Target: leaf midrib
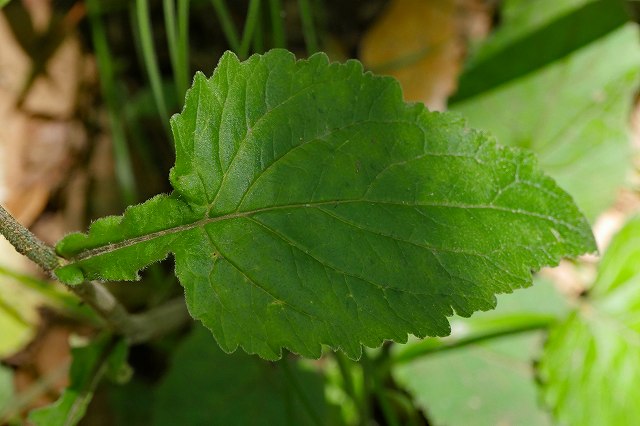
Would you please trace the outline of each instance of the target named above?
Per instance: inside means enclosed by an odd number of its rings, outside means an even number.
[[[581,231],[574,225],[551,216],[520,209],[516,209],[490,204],[460,204],[445,202],[417,203],[412,204],[387,201],[360,199],[347,199],[343,200],[333,200],[272,206],[245,211],[238,211],[228,214],[211,218],[206,218],[190,223],[166,229],[108,244],[80,252],[69,259],[71,263],[80,261],[107,254],[122,249],[169,235],[186,231],[209,224],[238,218],[247,217],[260,213],[280,210],[302,208],[315,208],[327,205],[337,205],[353,203],[365,203],[389,205],[408,207],[438,207],[468,209],[486,209],[533,217],[551,222],[577,232]]]

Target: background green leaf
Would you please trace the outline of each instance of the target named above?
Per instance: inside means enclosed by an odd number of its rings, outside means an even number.
[[[224,353],[215,345],[210,332],[202,327],[197,327],[175,352],[171,368],[157,389],[154,400],[154,425],[209,425],[213,424],[228,425],[305,425],[336,424],[325,401],[322,376],[310,369],[304,369],[296,360],[283,360],[276,363],[269,363],[242,353],[230,355]]]
[[[623,25],[625,14],[619,1],[562,1],[552,7],[547,7],[550,0],[508,2],[505,21],[494,37],[487,42],[488,47],[480,50],[478,62],[491,68],[481,71],[492,75],[503,67],[508,68],[512,63],[525,64],[526,72],[493,86],[482,86],[484,91],[453,104],[452,108],[468,118],[472,126],[492,131],[501,143],[529,149],[537,154],[541,167],[575,198],[578,205],[591,221],[613,202],[617,188],[623,185],[625,174],[630,166],[631,153],[628,132],[628,123],[631,105],[628,94],[634,92],[640,67],[640,52],[637,48],[637,30],[633,24]],[[540,64],[532,63],[547,51],[546,47],[560,44],[566,44],[563,54]],[[472,66],[461,80],[478,81],[477,66]],[[537,34],[536,49],[520,45],[533,33]],[[594,40],[582,47],[576,34],[581,34]],[[603,16],[602,20],[594,22],[592,14]],[[489,79],[481,79],[479,84],[483,84]],[[587,9],[589,16],[582,16]],[[562,19],[563,25],[556,25]]]
[[[211,329],[222,348],[230,352],[240,346],[267,359],[279,359],[283,347],[308,357],[320,357],[322,344],[341,349],[352,358],[360,357],[361,345],[377,347],[386,339],[405,342],[409,333],[418,336],[449,334],[447,318],[455,312],[463,316],[494,308],[496,294],[531,285],[531,270],[595,249],[589,226],[568,195],[539,171],[532,155],[499,147],[488,136],[469,129],[455,116],[428,112],[422,104],[405,104],[396,80],[364,74],[358,61],[330,65],[324,53],[299,62],[287,51],[275,50],[241,63],[232,53],[225,54],[211,79],[199,74],[187,96],[184,111],[172,119],[177,158],[170,175],[175,192],[128,209],[123,217],[111,217],[94,222],[88,235],[72,234],[61,241],[56,249],[71,262],[56,272],[59,277],[79,276],[111,280],[136,279],[140,269],[173,253],[176,259],[176,273],[184,288],[190,313]]]
[[[477,343],[445,351],[430,353],[398,365],[391,371],[397,383],[408,390],[416,402],[436,425],[550,425],[550,416],[539,404],[534,379],[533,361],[540,352],[545,331],[537,330],[515,335],[482,340]],[[439,341],[445,344],[471,333],[484,323],[503,321],[505,328],[509,329],[508,318],[522,317],[527,314],[538,315],[561,316],[567,309],[564,301],[549,282],[537,279],[535,285],[526,291],[498,297],[498,307],[494,311],[478,314],[468,319],[452,318],[452,335],[447,338],[426,340],[422,342],[413,342],[394,348],[394,359],[406,358],[408,353],[418,349],[430,340]],[[512,324],[510,328],[516,328],[518,324]]]
[[[593,425],[611,424],[620,425],[634,424],[640,416],[640,407],[637,403],[640,393],[637,383],[640,376],[640,267],[640,217],[634,217],[615,237],[602,260],[596,280],[582,304],[562,323],[553,330],[549,337],[539,368],[542,392],[545,400],[553,410],[560,424]]]
[[[450,101],[455,103],[475,96],[535,71],[551,63],[562,59],[573,52],[622,27],[629,19],[623,0],[506,0],[501,8],[501,16],[504,22],[479,48],[467,62],[465,71],[461,76],[458,89]]]

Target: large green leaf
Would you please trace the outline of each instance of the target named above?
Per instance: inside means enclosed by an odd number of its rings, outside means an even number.
[[[124,372],[129,372],[126,362],[128,348],[124,341],[107,335],[102,335],[88,345],[72,348],[73,361],[70,370],[70,384],[57,401],[50,405],[32,411],[29,415],[30,422],[37,426],[74,426],[82,419],[93,396],[94,390],[101,378],[105,375],[113,380],[118,381]]]
[[[594,218],[613,202],[617,188],[623,184],[626,172],[630,165],[630,144],[628,134],[629,113],[640,67],[637,28],[629,23],[587,45],[532,72],[453,105],[453,109],[467,117],[472,125],[493,132],[501,143],[529,149],[537,154],[541,167],[575,198],[578,205],[590,219]],[[544,46],[555,44],[557,39],[572,40],[577,30],[573,25],[555,28],[557,33],[545,35],[549,40]],[[520,63],[534,55],[531,49],[522,49],[501,58],[503,62],[490,62],[497,67],[508,62]],[[598,8],[616,7],[617,1],[597,1]],[[588,23],[577,23],[580,32],[589,27]],[[530,1],[541,9],[545,1]],[[518,22],[506,22],[504,26],[513,27]]]
[[[215,346],[209,331],[199,326],[175,352],[171,368],[155,392],[153,415],[153,424],[157,426],[188,425],[192,426],[205,425],[251,426],[266,425],[305,425],[338,424],[329,417],[331,411],[325,402],[322,376],[302,367],[292,360],[281,360],[276,365],[242,353],[227,355]]]
[[[447,316],[491,309],[496,304],[494,295],[530,285],[532,270],[557,263],[560,257],[577,255],[595,248],[589,226],[568,195],[540,172],[531,154],[497,146],[489,136],[466,128],[464,122],[452,115],[428,112],[422,104],[405,104],[397,81],[365,73],[357,61],[330,64],[323,53],[298,62],[287,51],[275,50],[241,63],[231,52],[224,55],[210,80],[199,74],[187,96],[184,111],[172,119],[177,158],[170,179],[175,191],[128,209],[122,217],[110,217],[94,222],[88,234],[70,234],[56,248],[71,263],[55,272],[70,284],[85,279],[134,280],[140,269],[173,253],[191,315],[208,326],[225,352],[239,347],[272,360],[280,357],[282,346],[309,357],[319,357],[322,343],[343,350],[354,359],[361,354],[361,344],[378,347],[384,339],[406,342],[408,332],[417,336],[449,334]]]
[[[613,240],[601,263],[596,280],[582,304],[561,324],[552,331],[539,366],[539,373],[543,395],[561,424],[576,425],[633,425],[640,417],[640,389],[637,384],[640,379],[640,244],[640,216],[630,221]]]

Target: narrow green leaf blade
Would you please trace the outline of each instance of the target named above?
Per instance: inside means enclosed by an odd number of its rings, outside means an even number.
[[[228,355],[216,347],[208,330],[198,326],[175,352],[171,368],[156,390],[154,397],[153,422],[154,426],[193,425],[208,425],[212,424],[229,425],[306,425],[339,424],[329,420],[330,408],[325,402],[322,376],[315,372],[302,368],[294,360],[283,360],[277,363],[269,363],[242,353]]]
[[[343,350],[354,359],[361,354],[361,344],[378,347],[384,339],[406,342],[408,332],[417,336],[449,334],[447,316],[494,308],[496,294],[531,285],[531,271],[595,249],[589,226],[569,196],[539,171],[532,155],[498,146],[485,134],[471,130],[456,116],[429,112],[420,104],[404,104],[397,81],[364,73],[358,61],[330,65],[324,53],[299,62],[287,51],[277,50],[240,62],[231,52],[224,55],[210,80],[198,73],[181,114],[172,119],[177,158],[170,178],[175,191],[126,210],[125,215],[95,221],[88,234],[72,234],[59,243],[57,251],[71,261],[56,274],[106,280],[134,280],[140,269],[173,253],[191,315],[210,328],[223,350],[230,352],[239,347],[268,359],[279,359],[283,347],[312,358],[320,356],[322,343]]]
[[[461,77],[458,90],[451,100],[452,103],[459,102],[493,89],[537,70],[553,62],[561,60],[572,52],[581,48],[616,30],[629,21],[629,16],[623,1],[615,0],[577,1],[573,0],[534,0],[520,1],[508,1],[505,8],[518,9],[519,15],[504,28],[499,28],[497,34],[491,37],[486,48],[481,48],[478,57],[469,65]],[[538,26],[533,23],[544,13],[551,19]],[[530,30],[524,34],[519,34],[528,20]]]
[[[638,380],[640,376],[640,283],[640,217],[634,217],[614,238],[601,263],[597,278],[584,303],[550,333],[539,368],[541,388],[545,401],[552,409],[560,424],[599,425],[605,424],[618,425],[634,424],[640,415]]]

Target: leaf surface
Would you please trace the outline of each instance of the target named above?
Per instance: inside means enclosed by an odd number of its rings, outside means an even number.
[[[447,316],[494,308],[496,294],[531,285],[531,270],[595,249],[589,226],[569,196],[539,171],[531,154],[499,147],[485,134],[471,130],[456,116],[429,112],[420,104],[405,104],[397,81],[364,73],[358,61],[330,64],[323,53],[298,62],[287,51],[275,50],[240,63],[231,52],[224,55],[210,80],[197,73],[182,113],[172,118],[177,158],[169,177],[175,190],[128,209],[123,216],[96,220],[88,234],[72,234],[61,241],[56,249],[71,262],[55,272],[61,279],[73,283],[84,279],[135,280],[140,269],[173,254],[190,313],[212,331],[221,347],[228,352],[240,347],[269,359],[279,359],[283,346],[305,356],[320,357],[322,343],[343,350],[354,359],[361,354],[361,344],[378,347],[384,339],[406,342],[408,333],[418,336],[449,334]]]
[[[539,375],[544,399],[551,408],[560,424],[598,425],[607,424],[623,425],[634,424],[640,416],[638,381],[640,374],[640,270],[640,217],[632,218],[613,240],[602,260],[595,283],[589,291],[586,300],[567,319],[552,330],[539,366]]]
[[[246,426],[271,425],[304,425],[339,424],[329,418],[329,407],[325,402],[322,376],[313,371],[304,369],[295,360],[283,360],[277,363],[270,363],[242,353],[228,355],[216,347],[208,330],[198,326],[175,352],[171,369],[155,391],[153,414],[154,426],[193,425],[209,425],[213,424]]]

